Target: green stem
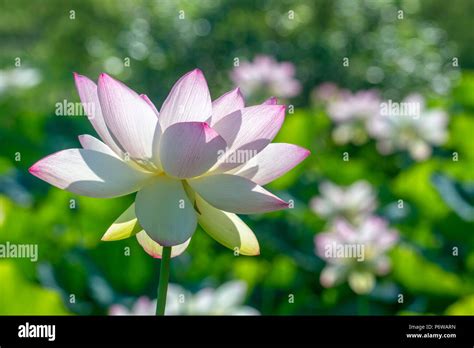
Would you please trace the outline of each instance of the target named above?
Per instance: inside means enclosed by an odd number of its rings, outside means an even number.
[[[162,257],[161,261],[160,274],[159,278],[157,303],[156,310],[156,315],[164,315],[165,311],[168,285],[170,269],[171,247],[163,247]]]

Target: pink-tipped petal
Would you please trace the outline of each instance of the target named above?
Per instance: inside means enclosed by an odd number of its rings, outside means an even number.
[[[212,110],[212,106],[211,99],[207,83],[203,74],[200,69],[195,69],[182,77],[176,82],[168,96],[164,102],[160,111],[160,123],[163,130],[175,123],[182,122],[204,122],[211,116]]]
[[[226,143],[224,139],[205,123],[201,122],[186,122],[184,123],[176,123],[167,128],[162,137],[160,147],[160,159],[165,172],[172,176],[180,178],[191,178],[203,174],[216,163],[219,155],[224,153],[226,148]]]
[[[163,175],[155,177],[152,182],[142,188],[137,194],[135,204],[135,212],[138,219],[139,223],[151,238],[162,246],[176,246],[185,242],[191,237],[195,230],[197,225],[197,217],[193,205],[189,199],[180,180],[173,179]]]
[[[92,197],[108,198],[120,196],[135,192],[147,182],[151,175],[134,169],[126,163],[115,157],[97,151],[81,149],[68,149],[53,154],[44,158],[33,165],[30,169],[30,173],[58,188],[63,189],[81,195]]]
[[[269,98],[262,103],[262,105],[277,105],[277,98],[273,96]]]
[[[279,210],[287,208],[289,204],[282,200],[255,183],[243,177],[227,174],[219,174],[204,176],[199,178],[187,180],[191,187],[205,200],[216,208],[229,212],[244,214],[260,213]]]
[[[213,125],[227,115],[233,112],[241,109],[245,107],[245,103],[244,98],[239,88],[235,88],[221,96],[212,103],[212,116],[211,125]]]
[[[218,122],[213,127],[226,141],[229,148],[226,155],[221,158],[216,169],[217,172],[224,172],[237,167],[245,163],[267,146],[273,139],[279,131],[284,120],[285,112],[285,107],[280,105],[257,105],[236,111],[226,116]]]
[[[122,155],[122,150],[112,137],[106,125],[102,112],[98,96],[97,87],[95,83],[87,77],[74,73],[74,77],[77,90],[81,100],[81,102],[93,127],[102,140],[118,155]]]
[[[153,258],[157,258],[162,259],[163,247],[152,239],[149,236],[146,232],[142,230],[142,231],[136,234],[137,240],[146,253],[153,257]],[[191,238],[185,242],[172,247],[171,252],[171,258],[181,255],[185,251],[189,244],[191,240]]]
[[[144,160],[157,160],[155,152],[157,148],[156,144],[161,134],[157,116],[152,107],[142,98],[136,93],[121,82],[114,79],[108,75],[104,73],[100,75],[98,85],[98,93],[104,118],[107,125],[112,134],[126,151],[131,159]]]
[[[232,171],[233,174],[245,177],[260,185],[264,185],[282,176],[306,158],[310,153],[309,151],[301,147],[291,144],[277,143],[270,144],[248,162]]]
[[[159,116],[159,113],[156,107],[152,101],[149,98],[146,94],[140,94],[140,97],[147,102],[149,106],[153,109],[156,115]]]

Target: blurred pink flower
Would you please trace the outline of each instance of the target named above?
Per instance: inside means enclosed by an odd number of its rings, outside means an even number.
[[[320,196],[316,197],[311,200],[310,205],[313,211],[322,217],[331,220],[337,218],[343,218],[355,224],[359,223],[363,220],[375,210],[377,205],[375,192],[372,186],[367,182],[362,180],[354,183],[348,187],[342,187],[329,182],[324,182],[319,185]]]
[[[282,98],[288,98],[296,96],[301,90],[301,85],[299,81],[294,78],[295,73],[295,69],[293,64],[289,62],[278,62],[271,56],[256,56],[253,62],[241,62],[239,66],[234,68],[231,73],[231,77],[235,85],[240,87],[246,97],[264,94],[271,95]]]
[[[443,110],[437,109],[428,110],[425,105],[425,102],[422,96],[415,94],[407,96],[401,103],[393,103],[397,108],[387,108],[386,113],[373,118],[368,125],[369,134],[377,140],[377,148],[381,154],[388,154],[402,150],[407,150],[411,157],[418,161],[426,159],[432,154],[432,146],[437,146],[441,145],[446,141],[447,133],[448,116]],[[385,105],[392,105],[390,100]]]
[[[339,89],[336,84],[330,82],[326,82],[314,89],[312,93],[312,97],[315,102],[323,102],[326,107],[327,114],[336,125],[332,133],[333,140],[338,144],[342,145],[351,142],[357,145],[363,144],[368,140],[366,128],[368,123],[370,123],[372,118],[378,115],[380,108],[380,99],[378,93],[374,90],[368,90],[352,93],[348,90],[344,89]]]
[[[398,240],[398,231],[389,228],[387,221],[378,217],[371,216],[365,219],[358,228],[341,219],[337,219],[333,224],[329,232],[321,233],[315,236],[315,253],[328,263],[321,273],[320,282],[325,287],[332,287],[347,280],[353,291],[360,294],[369,293],[375,285],[375,275],[386,275],[390,270],[390,263],[386,254]]]
[[[334,141],[338,144],[345,144],[351,142],[357,145],[363,144],[368,140],[366,128],[368,124],[370,124],[374,118],[378,116],[380,111],[380,99],[378,93],[372,90],[360,91],[353,94],[348,91],[344,90],[339,92],[336,98],[332,98],[327,101],[327,112],[330,118],[334,121],[335,125],[332,135]]]
[[[337,85],[335,83],[331,82],[325,82],[313,89],[312,94],[311,94],[314,101],[318,101],[327,102],[338,99],[341,97],[341,93],[346,93],[349,91],[339,89]]]
[[[63,150],[46,157],[34,164],[30,169],[31,174],[57,187],[80,195],[103,198],[117,197],[137,192],[135,201],[115,222],[104,235],[103,240],[119,240],[135,235],[145,251],[154,257],[161,257],[162,246],[173,246],[172,256],[176,256],[185,250],[199,222],[205,231],[220,243],[245,255],[259,255],[258,241],[252,231],[236,214],[260,213],[287,208],[288,204],[262,187],[287,172],[308,156],[309,151],[292,144],[270,144],[282,125],[285,115],[285,106],[276,104],[276,99],[271,99],[261,105],[246,107],[239,89],[234,89],[212,102],[206,80],[198,68],[178,79],[159,111],[147,96],[138,94],[122,83],[105,74],[99,76],[98,85],[86,77],[75,74],[76,86],[89,119],[103,141],[89,135],[80,136],[79,140],[83,148]]]
[[[346,92],[342,92],[336,100],[330,100],[328,107],[328,112],[333,121],[339,124],[353,120],[367,120],[374,116],[378,115],[380,108],[380,99],[377,92],[372,90],[368,90],[366,91],[359,91],[353,94]]]

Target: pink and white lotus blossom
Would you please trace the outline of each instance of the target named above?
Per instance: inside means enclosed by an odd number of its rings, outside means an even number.
[[[245,282],[239,281],[230,281],[223,284],[216,289],[212,288],[203,288],[194,295],[180,286],[175,284],[169,284],[167,299],[166,315],[260,315],[259,311],[249,306],[242,305],[246,297],[247,289]],[[116,304],[110,307],[109,312],[110,315],[146,315],[150,316],[155,314],[156,301],[143,296],[138,299],[129,310],[125,305]]]
[[[354,224],[356,224],[362,221],[375,210],[377,206],[376,197],[373,187],[366,181],[360,180],[345,188],[334,184],[330,182],[324,182],[319,185],[320,196],[316,197],[311,200],[310,205],[313,211],[322,217],[331,220],[338,218],[343,218]]]
[[[259,97],[262,92],[267,94],[274,95],[281,98],[288,98],[296,96],[301,90],[301,85],[299,81],[294,78],[295,72],[295,68],[293,64],[289,62],[277,62],[273,57],[262,55],[256,56],[253,62],[244,61],[231,72],[231,77],[235,85],[240,87],[246,97]]]
[[[261,187],[284,174],[308,156],[309,151],[294,145],[282,143],[270,144],[282,125],[285,114],[285,106],[276,104],[274,98],[265,104],[246,107],[239,89],[235,89],[212,101],[203,73],[197,69],[186,74],[177,81],[159,111],[146,95],[140,95],[107,74],[100,74],[97,85],[87,77],[75,74],[76,86],[83,105],[87,105],[88,117],[101,140],[87,134],[78,137],[82,147],[59,151],[35,163],[30,169],[31,174],[57,187],[79,195],[102,198],[112,198],[137,192],[134,203],[117,219],[103,236],[103,240],[119,240],[135,235],[147,253],[155,257],[161,257],[163,246],[173,246],[171,256],[177,256],[185,250],[198,224],[218,242],[245,255],[259,255],[258,241],[252,231],[236,214],[262,213],[287,208],[289,204]],[[228,160],[243,151],[246,156],[236,156],[246,161]]]
[[[353,291],[359,294],[369,293],[375,285],[375,275],[386,275],[390,270],[390,261],[386,254],[398,240],[398,231],[389,228],[387,221],[378,217],[370,216],[356,227],[341,219],[335,221],[329,232],[319,233],[315,238],[316,254],[328,263],[320,275],[320,282],[325,287],[332,287],[347,280]]]
[[[341,90],[338,94],[328,98],[327,103],[327,112],[329,116],[335,123],[335,127],[332,133],[333,140],[340,145],[351,143],[358,145],[365,143],[368,139],[367,130],[367,125],[371,123],[373,118],[378,116],[380,111],[380,99],[377,92],[372,90],[360,91],[353,94],[346,90]],[[331,91],[325,91],[328,95]]]
[[[432,152],[432,146],[438,146],[443,144],[447,138],[447,131],[448,117],[445,111],[438,109],[427,110],[423,96],[413,94],[406,97],[399,105],[416,106],[416,114],[409,114],[390,113],[373,118],[372,122],[368,126],[368,131],[377,141],[377,148],[380,153],[385,155],[390,154],[396,151],[407,150],[411,157],[419,162],[428,158]]]

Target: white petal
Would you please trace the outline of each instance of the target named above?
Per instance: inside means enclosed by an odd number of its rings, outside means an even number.
[[[88,78],[78,74],[74,74],[75,81],[77,90],[84,108],[93,127],[101,138],[115,153],[119,155],[123,152],[119,145],[114,140],[108,129],[104,120],[98,96],[96,84]]]
[[[79,140],[84,149],[98,151],[124,161],[128,165],[137,170],[141,172],[144,171],[144,168],[132,160],[131,160],[122,154],[125,160],[120,156],[113,152],[106,144],[102,142],[98,139],[92,136],[88,135],[79,135]],[[158,168],[161,170],[161,167]]]
[[[145,184],[151,176],[151,174],[134,169],[126,163],[116,158],[97,151],[81,149],[68,149],[53,154],[44,158],[33,165],[30,169],[30,173],[51,184],[57,187],[80,195],[105,198],[115,197],[125,195],[136,191]]]
[[[212,116],[211,125],[213,125],[225,116],[233,112],[241,109],[245,107],[245,104],[243,96],[239,88],[235,88],[221,96],[212,103]]]
[[[79,135],[78,137],[79,141],[84,149],[97,151],[120,159],[120,157],[108,146],[104,143],[98,139],[90,135],[86,134],[84,135]]]
[[[218,174],[216,175],[210,175],[188,180],[191,187],[206,201],[216,208],[229,212],[245,214],[259,213],[278,210],[287,208],[288,204],[266,190],[262,187],[247,179],[242,177],[228,174]]]
[[[189,239],[195,231],[197,224],[197,217],[192,204],[185,193],[182,183],[178,180],[163,176],[156,176],[153,181],[139,191],[136,197],[136,214],[140,224],[150,237],[162,246],[175,246],[183,243]]]
[[[148,103],[136,93],[122,83],[105,74],[101,74],[99,78],[98,87],[98,92],[104,118],[109,129],[113,135],[129,155],[131,159],[146,161],[154,159],[154,154],[159,148],[157,144],[161,133],[156,113]]]
[[[212,110],[212,105],[207,83],[202,72],[197,68],[182,77],[176,82],[168,96],[164,102],[160,111],[160,123],[163,130],[175,123],[182,122],[204,122],[211,116]]]

